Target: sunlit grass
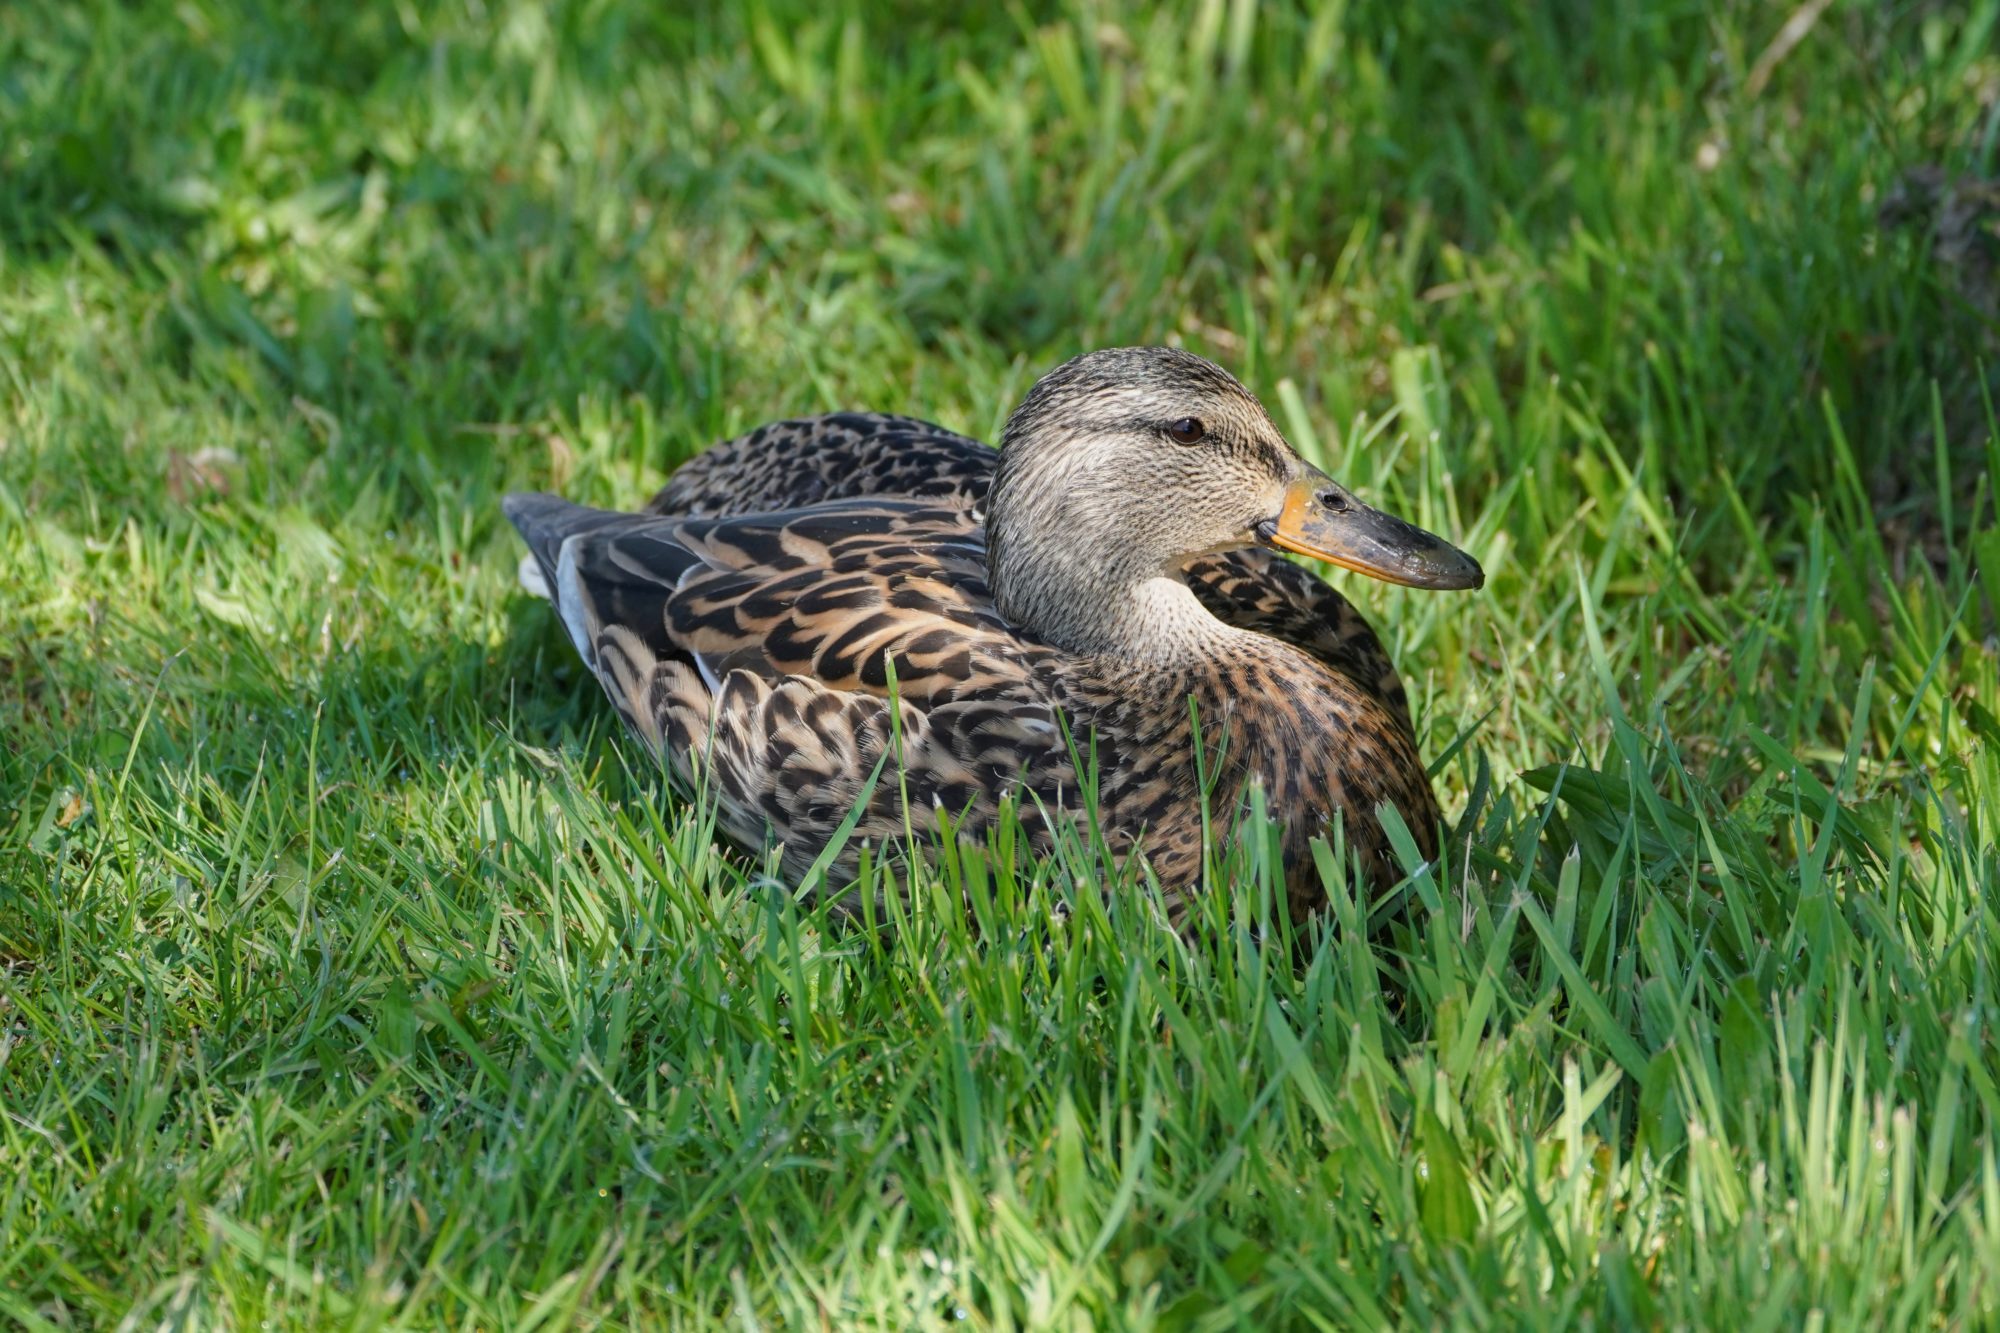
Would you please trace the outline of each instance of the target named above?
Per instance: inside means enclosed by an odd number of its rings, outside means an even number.
[[[378,5],[334,17],[203,0],[183,5],[0,7],[0,1305],[23,1326],[760,1324],[847,1327],[1975,1327],[2000,1319],[1994,903],[2000,776],[1992,292],[1926,230],[1876,219],[1908,167],[1996,175],[1996,6],[1834,4],[1777,59],[1786,10],[1714,0],[1656,5],[1047,5],[967,19],[905,6]],[[1241,847],[1183,938],[1143,882],[1076,843],[1038,864],[1007,843],[879,862],[881,929],[848,928],[717,844],[704,812],[662,797],[541,605],[518,594],[499,494],[525,487],[632,505],[703,443],[768,418],[844,406],[908,411],[990,438],[1036,372],[1087,346],[1165,339],[1220,358],[1262,394],[1293,441],[1367,496],[1461,541],[1492,575],[1484,593],[1449,597],[1354,584],[1407,676],[1456,835],[1378,934],[1329,856],[1329,913],[1297,929],[1275,918],[1263,849]]]

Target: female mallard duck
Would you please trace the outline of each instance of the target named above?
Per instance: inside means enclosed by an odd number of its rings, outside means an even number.
[[[1376,809],[1393,802],[1427,858],[1435,855],[1439,814],[1395,675],[1368,625],[1329,587],[1268,552],[1290,550],[1409,587],[1478,588],[1484,577],[1474,560],[1433,535],[1365,505],[1294,452],[1255,397],[1222,369],[1182,350],[1151,348],[1090,352],[1043,376],[1007,423],[1001,452],[907,418],[843,415],[764,428],[718,447],[683,470],[642,515],[596,511],[540,494],[505,501],[572,641],[627,723],[688,784],[706,779],[728,834],[753,848],[774,834],[788,874],[803,875],[858,801],[863,805],[852,846],[938,828],[940,810],[960,832],[981,835],[1010,791],[1039,839],[1078,790],[1077,754],[1095,754],[1099,823],[1115,854],[1140,850],[1179,904],[1201,884],[1203,807],[1225,817],[1257,782],[1282,830],[1290,909],[1300,918],[1323,898],[1308,846],[1336,816],[1378,887],[1399,878]],[[901,770],[870,783],[885,750]]]

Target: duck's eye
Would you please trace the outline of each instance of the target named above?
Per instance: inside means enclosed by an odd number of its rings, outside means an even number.
[[[1184,445],[1192,445],[1200,442],[1206,435],[1205,425],[1198,419],[1190,417],[1173,421],[1167,428],[1167,434],[1174,442]]]

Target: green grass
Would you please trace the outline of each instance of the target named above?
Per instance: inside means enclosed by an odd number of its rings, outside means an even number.
[[[1907,168],[2000,175],[2000,6],[1838,0],[1778,59],[1788,7],[1724,0],[1655,3],[1031,4],[949,21],[927,6],[574,4],[124,5],[27,0],[0,13],[0,1318],[24,1327],[786,1325],[817,1327],[1984,1327],[1999,1321],[2000,690],[1991,287],[1876,211]],[[541,606],[518,594],[498,495],[524,486],[630,505],[703,443],[770,418],[852,405],[911,412],[989,437],[1035,373],[1084,347],[1170,338],[1223,360],[1263,395],[1293,440],[1367,495],[1463,542],[1490,571],[1483,594],[1445,597],[1356,585],[1409,679],[1457,836],[1401,921],[1371,944],[1348,897],[1298,940],[1270,920],[1268,873],[1247,853],[1186,941],[1162,927],[1155,898],[1072,848],[1039,867],[1000,849],[884,868],[912,898],[897,931],[845,934],[712,844],[701,815],[662,798]]]

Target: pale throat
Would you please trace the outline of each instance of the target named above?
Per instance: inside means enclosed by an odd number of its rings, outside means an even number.
[[[1117,617],[1114,631],[1117,643],[1106,648],[1136,660],[1165,664],[1176,664],[1211,656],[1242,633],[1221,622],[1203,605],[1179,575],[1161,573],[1132,587],[1122,616]]]
[[[1081,655],[1116,657],[1127,662],[1172,666],[1200,661],[1230,646],[1246,632],[1225,625],[1206,609],[1179,575],[1170,571],[1130,571],[1108,564],[1066,560],[1021,573],[1017,586],[994,589],[1003,614],[1061,649]]]
[[[1247,632],[1224,625],[1198,601],[1181,570],[1194,553],[1171,557],[1134,539],[1122,515],[1122,503],[1065,483],[1066,477],[1036,477],[1032,485],[1017,485],[995,499],[987,514],[990,589],[998,610],[1011,623],[1068,652],[1150,665],[1191,664],[1222,651]]]

